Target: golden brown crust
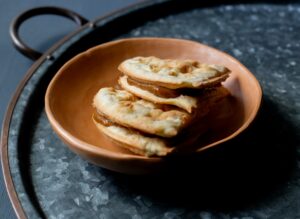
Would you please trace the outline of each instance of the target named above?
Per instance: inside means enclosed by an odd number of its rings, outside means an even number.
[[[104,114],[107,118],[116,123],[129,128],[134,128],[143,132],[160,136],[165,137],[172,137],[177,135],[180,130],[187,126],[190,121],[190,115],[183,111],[173,109],[171,110],[164,110],[158,105],[148,101],[140,99],[136,97],[132,94],[124,90],[117,90],[113,88],[101,88],[94,98],[93,104],[96,109],[100,113]]]
[[[93,118],[94,123],[99,130],[100,131],[111,139],[115,143],[119,146],[127,149],[137,154],[148,156],[164,156],[171,152],[172,148],[167,147],[166,142],[159,138],[147,137],[136,131],[117,125],[111,125],[107,126],[103,125],[97,121]]]
[[[137,57],[125,60],[119,65],[118,69],[122,72],[130,77],[135,78],[139,80],[152,83],[160,86],[165,87],[172,89],[185,88],[200,88],[209,87],[221,82],[225,80],[228,76],[230,71],[226,67],[218,65],[214,65],[202,63],[196,61],[188,60],[178,60],[160,59],[156,57]]]

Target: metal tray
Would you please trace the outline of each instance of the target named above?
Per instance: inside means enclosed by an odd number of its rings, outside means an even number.
[[[159,0],[141,3],[88,23],[56,44],[34,63],[19,86],[8,108],[2,131],[2,158],[3,170],[10,199],[19,218],[203,218],[295,218],[300,216],[300,167],[299,163],[300,147],[300,107],[299,103],[300,89],[299,69],[300,65],[300,1],[293,1],[283,4],[273,1],[237,3],[233,1],[173,1]],[[100,168],[88,163],[69,151],[53,132],[45,116],[43,99],[46,87],[54,74],[66,61],[78,53],[98,44],[119,38],[153,36],[191,39],[215,47],[233,55],[248,67],[260,81],[264,91],[264,101],[259,115],[254,124],[239,137],[228,143],[208,151],[197,157],[190,158],[174,167],[174,171],[165,175],[151,176],[130,176],[119,174]],[[18,49],[32,58],[37,58],[40,54],[33,52],[19,42]],[[73,13],[65,15],[61,10],[59,14],[70,17],[83,25],[86,21],[75,18]],[[185,170],[185,162],[193,162],[194,168]],[[35,10],[35,15],[42,12]]]

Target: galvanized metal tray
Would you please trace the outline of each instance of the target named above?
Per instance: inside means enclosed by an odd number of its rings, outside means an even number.
[[[299,103],[300,89],[299,69],[300,65],[300,1],[293,1],[283,4],[273,1],[238,2],[232,1],[169,1],[161,0],[141,3],[90,22],[71,12],[60,11],[55,13],[69,17],[84,25],[56,44],[39,58],[29,70],[17,90],[8,108],[2,131],[2,160],[4,176],[11,201],[19,218],[185,218],[299,218],[300,182],[299,156],[300,152],[300,107]],[[174,171],[165,175],[147,176],[130,176],[119,174],[105,170],[88,163],[69,151],[53,132],[44,113],[44,95],[48,84],[55,73],[65,62],[78,53],[98,44],[119,38],[143,36],[172,37],[190,39],[213,46],[234,56],[249,68],[260,81],[264,91],[264,99],[261,111],[255,123],[241,136],[226,144],[208,151],[199,156],[184,160],[174,167]],[[20,42],[16,45],[20,51],[34,59],[41,56],[25,46]],[[22,17],[23,20],[35,14],[54,12],[48,8]],[[193,164],[194,168],[186,170],[185,163]]]

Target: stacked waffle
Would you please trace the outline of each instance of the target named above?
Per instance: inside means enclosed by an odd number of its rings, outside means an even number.
[[[119,84],[122,89],[110,87],[101,88],[94,98],[93,105],[96,110],[93,116],[93,120],[98,129],[118,145],[126,148],[135,153],[147,156],[163,156],[169,153],[175,148],[179,146],[193,144],[203,132],[197,130],[197,126],[209,112],[215,104],[224,98],[230,93],[220,84],[228,78],[230,72],[227,68],[222,66],[205,64],[189,60],[171,60],[161,59],[154,57],[136,57],[124,61],[119,65],[119,69],[123,74],[119,79]]]

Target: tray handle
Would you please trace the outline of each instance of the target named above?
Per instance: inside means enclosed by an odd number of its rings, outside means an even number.
[[[42,56],[42,53],[35,50],[26,45],[24,41],[20,38],[19,34],[19,30],[22,23],[28,19],[35,16],[40,15],[50,14],[62,16],[74,21],[76,23],[81,26],[89,22],[88,20],[75,12],[69,10],[64,8],[54,7],[39,7],[37,8],[30,9],[26,11],[25,11],[15,18],[12,22],[10,26],[10,35],[15,48],[27,57],[33,60],[36,60]]]

